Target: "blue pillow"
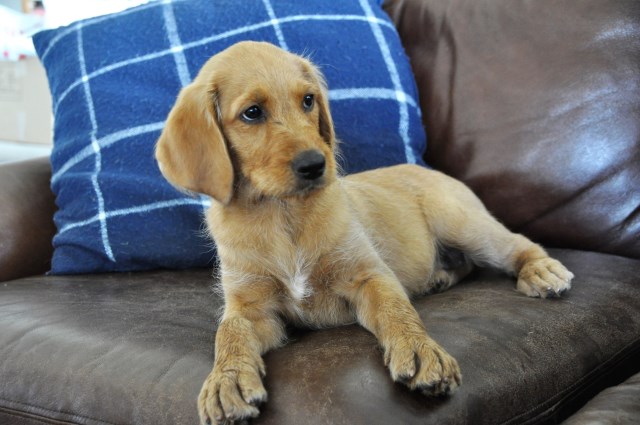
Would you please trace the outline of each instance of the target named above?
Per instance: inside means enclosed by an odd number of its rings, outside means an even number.
[[[349,173],[405,162],[421,164],[426,141],[420,118],[415,81],[395,28],[381,8],[379,0],[245,0],[240,4],[234,0],[176,0],[150,3],[115,14],[77,22],[67,27],[42,32],[33,37],[36,50],[46,69],[53,98],[55,125],[52,158],[52,187],[57,204],[52,273],[61,274],[211,266],[216,252],[204,229],[203,212],[212,201],[206,197],[192,198],[177,191],[163,179],[154,160],[153,150],[167,116],[181,87],[188,84],[208,58],[238,41],[247,40],[268,41],[290,51],[306,55],[321,68],[329,84],[331,111],[344,158],[343,169]]]

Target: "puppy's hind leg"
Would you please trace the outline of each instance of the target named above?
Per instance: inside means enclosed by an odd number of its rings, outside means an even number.
[[[456,185],[449,193],[455,194],[444,203],[436,218],[437,237],[444,244],[456,247],[466,253],[474,263],[498,268],[517,276],[517,289],[528,296],[546,298],[558,296],[570,288],[574,275],[558,261],[550,257],[540,245],[534,243],[524,236],[510,232],[489,213],[478,198],[464,184],[452,180],[449,184]]]

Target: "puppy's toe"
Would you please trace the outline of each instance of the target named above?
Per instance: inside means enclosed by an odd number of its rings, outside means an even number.
[[[386,358],[385,362],[389,368],[393,380],[400,383],[407,384],[415,376],[417,369],[415,353],[410,345],[405,340],[394,345],[387,350]]]
[[[429,396],[446,396],[452,394],[461,383],[461,376],[460,369],[456,360],[443,349],[435,343],[421,345],[418,349],[418,356],[420,359],[420,370],[416,375],[410,385],[411,388],[416,389]]]
[[[240,423],[250,418],[256,418],[259,414],[259,410],[256,406],[266,400],[267,394],[258,373],[251,371],[235,371],[221,372],[214,370],[205,381],[198,400],[198,407],[201,425],[236,423]]]
[[[393,380],[406,385],[411,389],[419,391],[428,396],[439,396],[451,394],[461,384],[461,376],[459,366],[455,360],[431,339],[425,335],[408,338],[401,338],[387,351],[387,361]]]

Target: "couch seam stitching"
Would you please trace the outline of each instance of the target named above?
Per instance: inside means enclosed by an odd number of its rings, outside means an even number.
[[[18,407],[25,407],[34,409],[38,409],[46,413],[51,414],[58,413],[62,414],[67,415],[72,418],[77,418],[86,419],[107,425],[117,425],[116,423],[110,422],[105,421],[97,418],[61,410],[54,410],[39,406],[29,404],[11,400],[4,398],[0,398],[0,402],[4,402],[10,404],[14,404]],[[18,412],[23,412],[26,414],[42,416],[44,418],[56,420],[56,419],[51,417],[47,418],[46,416],[36,413],[29,412],[26,410],[18,410],[17,408],[11,407],[2,403],[0,407],[8,410],[12,410]]]

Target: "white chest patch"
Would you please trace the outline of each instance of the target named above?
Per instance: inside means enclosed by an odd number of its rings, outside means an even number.
[[[312,291],[311,285],[309,283],[309,278],[310,274],[308,270],[308,266],[303,256],[297,255],[293,269],[288,274],[288,285],[291,295],[295,300],[299,301],[311,295]]]
[[[290,280],[290,288],[292,296],[298,301],[303,299],[310,295],[311,293],[310,287],[308,281],[308,276],[302,273],[300,274],[295,274]]]

